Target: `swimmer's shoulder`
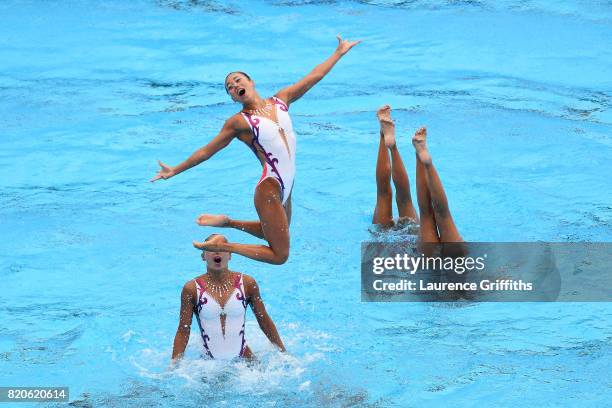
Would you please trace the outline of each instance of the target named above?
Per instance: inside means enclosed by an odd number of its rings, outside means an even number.
[[[258,293],[258,285],[255,279],[249,275],[245,274],[242,274],[243,279],[243,283],[245,290],[245,296],[250,297],[254,294]]]
[[[199,276],[189,280],[183,285],[182,292],[182,296],[185,296],[194,299],[197,297],[197,293],[195,281]]]
[[[243,282],[245,285],[249,284],[251,285],[256,283],[255,279],[251,276],[247,274],[239,272],[237,272],[235,273],[241,274],[243,278]]]
[[[226,121],[224,127],[228,127],[236,132],[250,131],[249,125],[247,123],[241,112],[237,112],[228,119]]]

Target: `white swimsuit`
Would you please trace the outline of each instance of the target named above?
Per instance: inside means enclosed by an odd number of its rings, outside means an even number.
[[[284,205],[291,194],[295,173],[295,160],[296,140],[287,106],[282,100],[274,96],[271,99],[275,106],[278,123],[266,117],[245,112],[241,112],[252,131],[252,138],[250,146],[257,156],[262,155],[265,161],[262,175],[259,181],[258,185],[264,180],[271,177],[278,181],[281,188],[281,200]]]
[[[197,302],[194,312],[200,329],[205,351],[210,358],[219,359],[230,359],[243,356],[246,346],[244,333],[247,302],[245,295],[242,274],[234,276],[233,289],[225,305],[221,307],[211,294],[206,291],[206,282],[201,278],[195,278],[197,293]],[[225,314],[225,322],[224,331],[221,322],[221,316]]]

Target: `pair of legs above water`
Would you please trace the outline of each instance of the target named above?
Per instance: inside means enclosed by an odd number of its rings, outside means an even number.
[[[395,140],[395,127],[390,115],[391,108],[386,105],[379,109],[377,115],[380,125],[380,134],[376,172],[377,200],[372,223],[387,227],[394,225],[392,209],[393,194],[391,187],[391,178],[395,186],[396,194],[396,203],[399,214],[399,220],[410,220],[417,222],[418,218],[411,199],[409,180]]]
[[[417,199],[420,213],[419,240],[426,243],[451,242],[459,242],[463,241],[456,227],[450,212],[446,195],[441,181],[434,165],[426,143],[427,132],[425,128],[421,128],[416,131],[412,141],[416,154],[416,181]],[[379,109],[377,115],[381,127],[376,171],[377,195],[376,206],[372,223],[387,227],[394,225],[392,213],[392,194],[390,180],[392,178],[396,191],[396,203],[398,208],[399,220],[408,219],[416,222],[418,219],[411,198],[409,180],[395,140],[395,130],[393,121],[390,115],[391,108],[386,105]]]

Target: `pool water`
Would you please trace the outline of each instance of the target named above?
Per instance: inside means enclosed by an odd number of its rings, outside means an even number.
[[[73,406],[348,406],[536,406],[605,406],[612,396],[609,368],[612,364],[612,307],[607,303],[491,304],[377,304],[360,302],[360,243],[371,238],[368,230],[375,201],[374,170],[378,137],[375,109],[386,102],[394,108],[399,146],[412,181],[415,163],[409,139],[417,127],[427,124],[432,155],[447,191],[452,212],[464,238],[473,241],[612,241],[612,49],[612,4],[608,1],[260,1],[6,1],[0,2],[0,167],[4,173],[0,181],[0,386],[33,385],[69,386]],[[290,108],[298,140],[298,168],[293,197],[290,259],[283,266],[272,266],[233,256],[231,268],[254,276],[289,352],[283,356],[275,352],[248,312],[247,341],[261,362],[253,367],[241,362],[228,364],[200,359],[201,341],[194,329],[185,359],[176,371],[167,370],[177,323],[181,286],[204,270],[192,242],[216,230],[199,228],[194,221],[199,213],[225,213],[237,219],[256,219],[252,192],[262,170],[250,151],[236,141],[208,162],[173,179],[151,185],[157,158],[174,165],[213,137],[227,118],[239,109],[224,92],[223,79],[231,69],[249,72],[264,97],[297,80],[334,51],[336,34],[365,41],[352,50],[318,86]],[[241,232],[222,230],[233,242],[259,242]]]

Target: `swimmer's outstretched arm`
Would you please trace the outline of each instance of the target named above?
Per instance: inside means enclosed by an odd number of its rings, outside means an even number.
[[[176,363],[184,354],[190,335],[190,331],[192,320],[192,316],[195,303],[195,290],[192,281],[188,281],[183,287],[181,295],[181,303],[179,323],[175,337],[173,346],[172,359],[172,363]]]
[[[188,158],[177,166],[169,166],[160,161],[158,161],[160,169],[154,178],[149,181],[153,182],[160,179],[167,179],[176,175],[209,159],[220,150],[226,147],[237,134],[237,117],[235,116],[226,121],[223,127],[217,136],[214,137],[208,144],[197,150]]]
[[[298,82],[279,91],[276,96],[286,102],[288,105],[297,100],[328,74],[335,64],[353,47],[362,41],[352,41],[344,40],[339,36],[337,36],[338,42],[337,48],[331,56],[322,63],[318,65],[307,75]]]
[[[249,303],[262,331],[270,341],[272,343],[277,346],[281,352],[285,352],[286,350],[274,323],[266,311],[265,306],[261,297],[257,282],[252,277],[244,276],[244,281],[249,298]]]

